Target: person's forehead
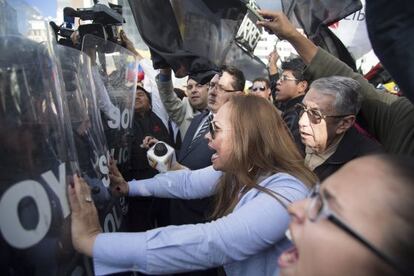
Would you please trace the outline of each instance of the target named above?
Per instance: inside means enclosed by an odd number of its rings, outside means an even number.
[[[220,77],[219,80],[218,84],[219,83],[221,85],[231,85],[233,81],[233,76],[228,73],[225,70]]]
[[[187,82],[187,85],[196,85],[199,83],[197,82],[193,79],[189,78]]]
[[[388,173],[389,169],[386,164],[375,157],[366,157],[351,161],[335,173],[328,178],[322,183],[322,187],[331,193],[342,207],[343,206],[345,214],[347,209],[353,210],[360,210],[360,213],[365,213],[364,209],[369,208],[373,211],[383,208],[380,206],[375,206],[376,202],[380,205],[387,205],[385,201],[391,198],[386,195],[389,194],[389,189],[390,174]]]
[[[255,81],[253,84],[253,86],[267,86],[264,84],[267,84],[263,81]]]
[[[289,77],[293,77],[293,71],[291,70],[283,70],[282,75],[285,75]]]
[[[303,100],[303,103],[308,107],[313,108],[317,108],[323,110],[329,110],[334,108],[334,105],[335,97],[331,95],[322,94],[317,90],[313,88],[311,88],[306,94]]]
[[[136,95],[142,96],[146,96],[146,94],[143,90],[139,89],[136,91]]]

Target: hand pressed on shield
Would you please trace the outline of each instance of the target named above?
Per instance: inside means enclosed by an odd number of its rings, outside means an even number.
[[[110,186],[112,194],[118,197],[125,196],[127,196],[129,191],[129,187],[127,182],[123,177],[116,165],[116,160],[112,159],[109,162],[109,168]]]
[[[84,179],[76,175],[73,177],[74,181],[74,186],[68,185],[68,194],[71,210],[71,235],[74,248],[79,252],[88,256],[92,256],[94,243],[97,236],[102,230],[99,223],[98,214],[91,196],[90,189]]]

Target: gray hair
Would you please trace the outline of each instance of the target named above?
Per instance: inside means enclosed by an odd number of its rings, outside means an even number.
[[[351,78],[338,76],[333,76],[329,77],[321,78],[316,80],[311,84],[310,88],[317,90],[320,94],[333,96],[335,99],[333,108],[337,113],[341,115],[350,114],[357,114],[360,109],[362,100],[362,96],[359,91],[360,87],[359,83]]]

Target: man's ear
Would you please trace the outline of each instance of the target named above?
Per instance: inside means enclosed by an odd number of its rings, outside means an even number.
[[[308,86],[308,82],[305,80],[301,81],[298,84],[299,91],[297,91],[301,94],[305,94],[305,93],[307,90]]]
[[[343,118],[342,118],[338,124],[336,131],[336,134],[340,134],[344,133],[350,128],[353,126],[356,120],[356,116],[354,115],[349,115]]]

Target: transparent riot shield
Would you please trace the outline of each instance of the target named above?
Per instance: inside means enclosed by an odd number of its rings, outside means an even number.
[[[103,125],[111,156],[116,160],[121,173],[126,173],[128,164],[131,143],[130,135],[132,128],[135,95],[137,75],[137,62],[134,55],[129,51],[119,45],[92,35],[84,35],[82,46],[82,51],[92,58],[92,74],[96,90],[97,99],[103,122]]]
[[[59,45],[57,53],[60,61],[64,83],[64,93],[68,107],[75,145],[79,162],[80,172],[91,188],[92,192],[92,196],[98,211],[102,228],[105,232],[114,231],[119,231],[122,227],[123,217],[127,211],[127,203],[125,198],[119,198],[111,197],[109,190],[110,179],[109,178],[109,161],[111,157],[105,135],[105,131],[102,122],[101,111],[98,105],[97,96],[97,87],[95,84],[92,68],[91,58],[81,51],[71,48]]]
[[[0,270],[3,275],[61,275],[66,274],[77,255],[71,246],[69,217],[70,210],[66,194],[68,182],[77,168],[76,154],[71,141],[71,130],[66,127],[65,108],[62,99],[60,77],[52,45],[46,42],[40,43],[19,35],[0,35],[0,214]]]

